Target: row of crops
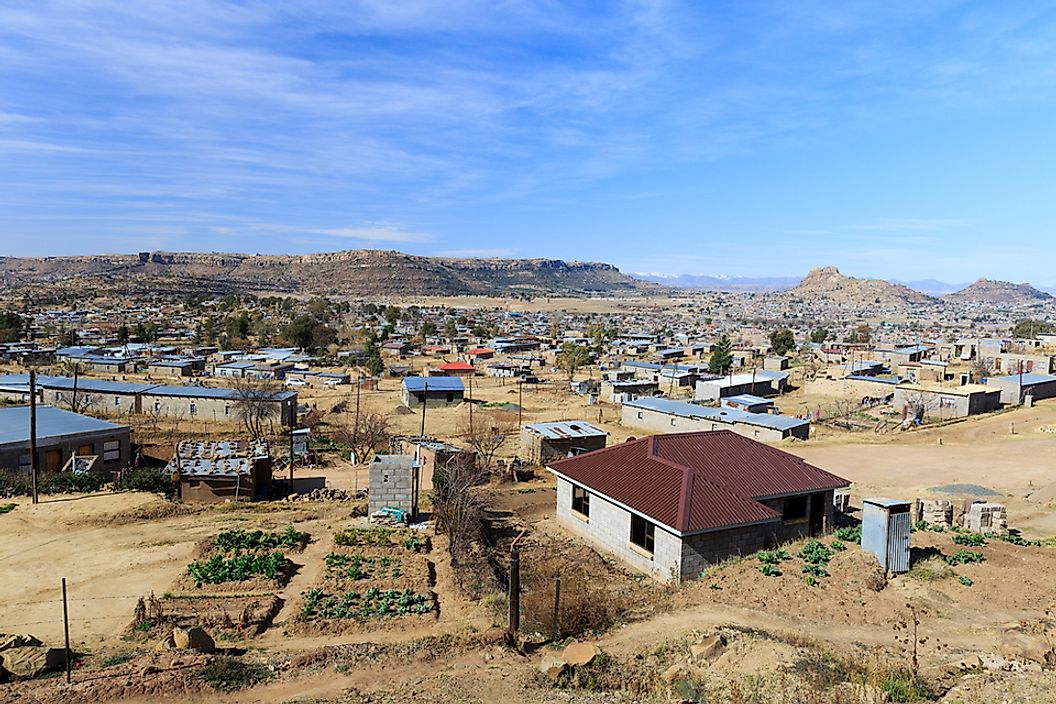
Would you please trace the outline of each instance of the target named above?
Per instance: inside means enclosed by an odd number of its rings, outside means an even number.
[[[206,559],[195,561],[188,565],[187,572],[197,589],[207,584],[212,585],[241,582],[257,579],[277,581],[289,574],[292,564],[284,551],[301,550],[308,542],[309,534],[297,531],[290,525],[283,532],[273,532],[237,530],[223,531],[209,543],[210,553]]]

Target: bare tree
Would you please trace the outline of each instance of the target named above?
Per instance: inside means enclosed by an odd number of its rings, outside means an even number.
[[[484,524],[485,500],[477,487],[487,481],[487,470],[465,456],[468,453],[459,453],[450,458],[442,467],[437,467],[434,473],[432,497],[434,528],[437,533],[446,533],[448,537],[448,547],[452,566],[456,581],[463,589],[481,585],[487,578],[490,571],[484,551],[477,548],[485,543]]]
[[[477,454],[483,471],[490,471],[495,456],[505,443],[518,432],[518,427],[515,417],[508,413],[499,412],[477,413],[471,420],[467,420],[461,427],[461,432],[467,443]]]
[[[939,407],[939,399],[935,394],[931,394],[924,391],[913,391],[906,394],[905,399],[905,404],[903,410],[903,422],[910,417],[920,422],[932,411]]]
[[[247,433],[255,440],[266,436],[265,428],[270,426],[272,420],[279,414],[279,406],[275,398],[281,387],[276,380],[260,378],[236,378],[233,385],[237,395],[233,408],[235,418],[239,421]]]
[[[360,413],[352,424],[341,428],[335,433],[335,438],[338,442],[348,446],[352,450],[357,462],[365,462],[373,452],[383,447],[388,443],[391,433],[388,418],[383,414],[368,410]]]

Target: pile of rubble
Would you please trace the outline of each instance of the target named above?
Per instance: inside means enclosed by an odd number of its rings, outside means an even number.
[[[317,488],[302,494],[294,493],[289,495],[283,499],[284,501],[295,502],[334,501],[347,502],[364,500],[368,497],[366,490],[352,491],[334,488]]]
[[[12,679],[31,679],[61,668],[65,661],[65,650],[60,648],[48,648],[37,638],[31,635],[19,634],[0,634],[0,681]]]
[[[930,526],[957,527],[984,534],[1006,535],[1008,531],[1007,512],[1006,507],[1002,504],[984,502],[977,500],[966,500],[958,504],[948,500],[938,499],[923,499],[914,502],[913,522],[922,521]]]

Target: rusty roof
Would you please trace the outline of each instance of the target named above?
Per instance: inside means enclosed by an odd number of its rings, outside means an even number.
[[[850,485],[846,480],[817,468],[797,457],[727,430],[720,430],[651,436],[555,462],[550,467],[553,472],[595,491],[682,534],[780,520],[780,514],[759,501],[773,497],[842,488]]]

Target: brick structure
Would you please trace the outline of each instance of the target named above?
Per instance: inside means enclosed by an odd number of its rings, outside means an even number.
[[[386,507],[403,509],[413,514],[416,510],[417,504],[415,493],[417,488],[418,474],[418,466],[413,455],[376,455],[369,466],[368,475],[368,512],[372,513]]]
[[[562,525],[633,567],[663,582],[697,578],[708,566],[731,556],[744,555],[797,538],[830,532],[834,521],[833,490],[849,486],[849,482],[812,466],[796,457],[725,430],[649,437],[552,463],[548,469],[557,476],[557,518]]]

